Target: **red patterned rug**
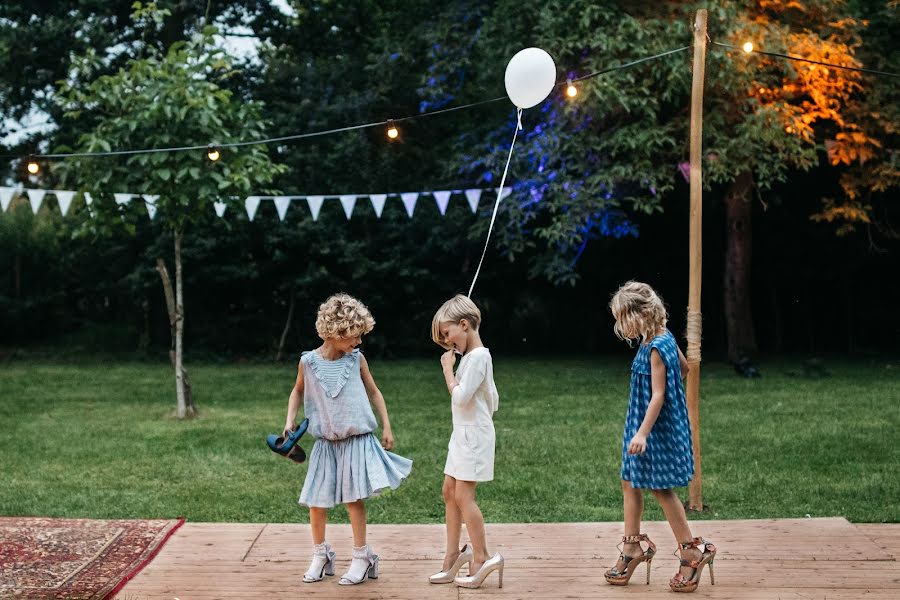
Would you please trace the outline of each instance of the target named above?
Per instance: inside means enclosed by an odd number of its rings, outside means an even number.
[[[0,517],[0,597],[27,600],[67,599],[88,600],[103,600],[112,596],[154,558],[165,542],[184,520],[101,520],[22,517]]]

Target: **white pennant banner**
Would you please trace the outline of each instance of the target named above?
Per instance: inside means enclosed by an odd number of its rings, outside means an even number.
[[[449,201],[452,191],[434,191],[433,195],[437,204],[439,211],[442,216],[445,215]]]
[[[13,197],[19,190],[9,187],[0,187],[0,207],[4,213],[8,208],[10,204]]]
[[[60,210],[63,216],[66,216],[69,208],[76,192],[72,191],[63,191],[55,190],[51,192],[56,196]]]
[[[413,214],[419,194],[418,192],[410,192],[408,193],[401,193],[400,195],[406,209],[407,214],[411,218]]]
[[[156,202],[160,195],[143,195],[144,202],[150,219],[153,220],[157,211],[157,207]]]
[[[26,190],[33,212],[36,215],[38,212],[41,205],[43,199],[46,193],[46,190],[40,190],[30,189]]]
[[[502,191],[498,190],[499,197],[499,201],[501,201],[511,194],[512,190],[512,188],[508,186],[502,187]]]
[[[89,207],[92,205],[93,199],[91,194],[86,192],[84,194],[84,199],[87,206]]]
[[[343,207],[345,215],[348,220],[350,219],[357,200],[357,195],[341,195],[339,199]]]
[[[115,202],[120,206],[124,205],[130,202],[134,194],[124,193],[114,193]]]
[[[245,199],[245,207],[248,217],[251,222],[254,220],[260,201],[260,196],[250,196]]]
[[[314,221],[317,221],[324,199],[324,196],[307,196],[306,199],[311,212],[312,217]]]
[[[222,218],[224,214],[227,207],[226,203],[217,200],[214,204],[214,208],[216,213],[218,217]]]
[[[382,214],[387,196],[387,194],[373,194],[369,196],[371,202],[377,218],[380,218]]]
[[[284,222],[285,215],[291,201],[291,196],[278,196],[273,199],[280,221]]]
[[[482,189],[469,189],[465,191],[465,195],[470,206],[472,212],[475,213],[477,212],[478,204],[482,193]]]

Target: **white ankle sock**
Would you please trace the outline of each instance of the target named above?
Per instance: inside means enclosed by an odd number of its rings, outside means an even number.
[[[351,565],[345,577],[353,581],[358,581],[362,580],[371,564],[371,558],[373,554],[368,544],[360,547],[353,547]]]

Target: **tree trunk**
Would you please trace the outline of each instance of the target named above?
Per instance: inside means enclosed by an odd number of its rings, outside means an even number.
[[[14,266],[14,284],[15,296],[14,296],[17,300],[21,298],[21,262],[22,264],[21,256],[17,254],[15,257]]]
[[[724,283],[724,306],[728,353],[729,360],[736,363],[742,359],[752,357],[757,351],[751,307],[751,281],[752,233],[751,229],[752,209],[751,193],[753,182],[751,172],[745,171],[732,183],[726,195],[726,253]]]
[[[282,358],[287,335],[290,329],[293,317],[295,305],[295,290],[292,285],[290,292],[290,299],[289,310],[284,328],[280,340],[276,357],[276,362],[280,362]]]
[[[176,284],[174,294],[170,276],[162,258],[157,258],[157,270],[160,274],[162,280],[170,324],[171,346],[169,354],[176,378],[177,418],[183,418],[196,415],[196,408],[193,402],[191,384],[187,373],[183,365],[182,355],[183,325],[184,318],[181,288],[181,232],[175,233]]]

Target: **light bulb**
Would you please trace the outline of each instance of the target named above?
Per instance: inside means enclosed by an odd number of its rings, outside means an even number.
[[[744,52],[748,54],[752,52],[754,48],[753,43],[749,41],[748,41],[744,43],[742,49],[743,47]]]
[[[209,160],[214,162],[218,160],[221,156],[219,149],[215,145],[210,144],[207,148],[207,157]]]
[[[577,87],[572,83],[570,78],[567,82],[566,95],[571,98],[573,98],[577,95],[578,91]]]
[[[390,120],[387,127],[386,132],[387,137],[391,140],[396,140],[399,136],[400,132],[392,120]]]
[[[26,168],[27,172],[33,175],[38,173],[40,170],[40,164],[35,160],[33,156],[30,156],[27,161]]]

